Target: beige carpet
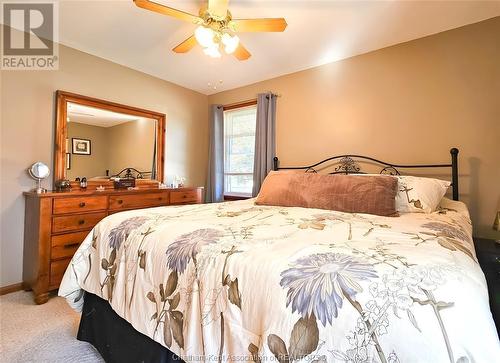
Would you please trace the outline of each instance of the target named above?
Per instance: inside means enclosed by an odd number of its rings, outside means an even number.
[[[79,314],[72,310],[62,298],[52,296],[47,303],[42,305],[37,305],[33,303],[32,293],[23,291],[0,296],[0,363],[23,362],[48,362],[52,363],[75,362],[90,363],[103,361],[98,352],[90,344],[76,340],[79,319]]]

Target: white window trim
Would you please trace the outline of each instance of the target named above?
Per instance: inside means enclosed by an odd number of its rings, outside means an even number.
[[[247,198],[252,197],[252,192],[247,193],[227,192],[226,189],[226,185],[224,185],[224,189],[223,194],[228,197],[240,197]],[[251,104],[253,105],[244,106],[225,111],[223,113],[232,111],[248,109],[252,108],[256,110],[257,106],[256,104]],[[250,173],[241,173],[229,172],[223,171],[224,179],[229,175],[244,175],[253,176],[253,171]],[[224,135],[224,151],[223,149],[224,157],[224,166],[226,163],[226,152],[227,142],[228,136]],[[235,137],[243,137],[254,136],[255,138],[256,132],[252,133],[245,133],[239,134]],[[225,122],[225,117],[224,120]]]

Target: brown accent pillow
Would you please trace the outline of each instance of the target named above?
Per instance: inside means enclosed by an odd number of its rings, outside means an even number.
[[[259,205],[266,205],[325,209],[351,213],[364,213],[385,216],[397,216],[395,197],[398,191],[398,184],[397,179],[389,176],[324,175],[313,173],[296,174],[292,173],[284,173],[271,171],[267,176],[264,181],[255,203]]]

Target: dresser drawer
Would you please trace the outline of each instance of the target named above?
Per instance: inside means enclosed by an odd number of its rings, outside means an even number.
[[[106,212],[101,212],[97,213],[91,213],[74,215],[64,216],[59,216],[53,217],[52,226],[52,232],[55,233],[69,231],[88,229],[92,228],[94,226],[102,219],[106,216]]]
[[[114,210],[126,209],[137,208],[144,208],[164,205],[168,205],[169,203],[168,193],[146,193],[139,195],[134,194],[118,196],[109,196],[109,209]]]
[[[65,271],[69,264],[71,260],[69,257],[68,259],[60,260],[51,262],[50,267],[50,286],[54,287],[55,286],[59,286],[60,282],[61,282],[64,275]]]
[[[58,198],[54,198],[53,207],[53,214],[61,214],[79,212],[86,212],[91,211],[102,210],[106,209],[107,205],[107,196],[90,196],[88,197],[82,196],[80,197]]]
[[[171,191],[170,194],[170,203],[173,204],[196,203],[201,203],[201,192],[198,190],[190,190],[188,191]]]
[[[60,235],[52,236],[51,241],[51,259],[54,260],[63,258],[72,257],[89,232],[85,231],[86,232],[81,232],[69,233]]]

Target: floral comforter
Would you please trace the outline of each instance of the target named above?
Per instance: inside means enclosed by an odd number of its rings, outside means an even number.
[[[412,213],[396,217],[383,217],[312,209],[257,206],[252,200],[206,205],[162,207],[120,213],[108,216],[95,227],[78,250],[66,272],[59,291],[75,309],[81,309],[85,290],[106,299],[117,313],[133,325],[135,329],[167,347],[186,361],[327,362],[492,362],[500,357],[500,345],[489,308],[485,279],[476,259],[471,236],[471,224],[465,204],[444,199],[438,211],[431,214]]]

